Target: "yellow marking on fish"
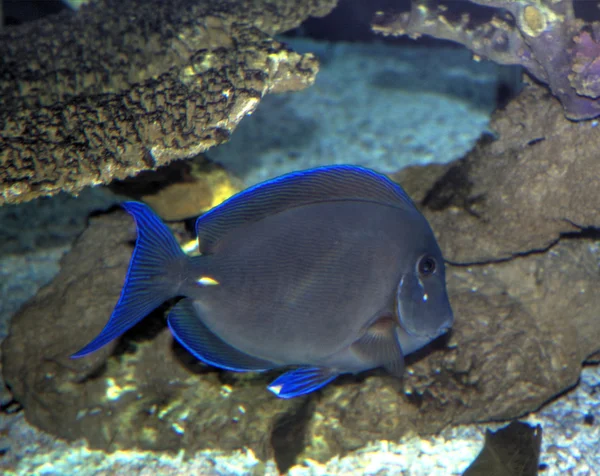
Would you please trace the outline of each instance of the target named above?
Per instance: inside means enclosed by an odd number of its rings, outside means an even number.
[[[220,283],[216,280],[208,276],[202,276],[196,280],[197,283],[202,286],[206,286],[219,285]]]
[[[194,239],[188,242],[183,244],[182,247],[183,251],[187,254],[194,254],[197,252],[198,248],[198,240]]]

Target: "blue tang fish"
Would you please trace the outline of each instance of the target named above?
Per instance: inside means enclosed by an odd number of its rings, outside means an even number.
[[[168,325],[173,335],[190,353],[207,364],[233,371],[264,371],[281,367],[294,367],[269,384],[269,390],[284,399],[312,392],[344,373],[356,373],[382,366],[395,376],[403,375],[404,357],[449,330],[454,318],[446,291],[444,259],[429,224],[400,186],[389,179],[366,168],[342,165],[322,167],[288,174],[249,188],[199,217],[196,224],[200,256],[186,256],[171,232],[146,205],[132,201],[123,205],[137,222],[137,240],[121,296],[109,320],[98,336],[72,357],[83,357],[118,337],[169,298],[183,296],[168,314]]]

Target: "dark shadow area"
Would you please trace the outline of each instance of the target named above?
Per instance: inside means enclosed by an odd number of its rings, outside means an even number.
[[[424,56],[408,60],[416,66],[412,69],[398,70],[389,69],[381,71],[371,77],[370,81],[373,86],[381,90],[383,94],[394,90],[417,94],[429,93],[436,94],[459,99],[470,104],[471,108],[489,111],[490,105],[496,103],[494,108],[503,107],[522,90],[522,73],[523,69],[519,66],[503,66],[496,69],[483,67],[484,65],[469,67],[466,61],[462,67],[453,64],[446,58],[432,59],[427,61]],[[495,81],[496,91],[490,90]],[[448,48],[447,44],[437,46]],[[419,43],[412,43],[413,48]]]
[[[193,183],[192,169],[191,162],[186,159],[182,159],[173,161],[166,165],[161,166],[154,170],[143,170],[133,177],[129,177],[123,180],[115,180],[108,185],[108,188],[115,193],[131,197],[139,201],[143,196],[157,193],[171,185],[177,183]]]
[[[68,9],[68,6],[60,0],[0,0],[3,4],[4,21],[4,25],[17,25],[36,20],[43,17],[61,12],[63,10]]]
[[[270,439],[271,445],[274,451],[274,457],[277,467],[281,474],[285,474],[290,468],[296,464],[297,457],[301,454],[305,447],[308,427],[309,422],[311,421],[315,406],[312,398],[305,398],[301,405],[296,407],[289,413],[287,413],[278,418],[272,431]]]
[[[415,94],[432,93],[456,98],[469,103],[473,108],[478,109],[490,103],[489,97],[490,95],[489,86],[482,87],[480,79],[466,73],[459,76],[451,75],[444,77],[444,71],[439,71],[427,78],[407,72],[388,70],[374,75],[370,81],[373,86],[381,90],[383,95],[388,90],[397,90]],[[507,90],[502,94],[513,96],[508,85],[504,83],[503,87]]]
[[[99,187],[84,189],[78,197],[65,193],[61,193],[53,197],[45,197],[15,205],[11,204],[0,207],[0,256],[4,255],[25,253],[58,247],[72,243],[77,236],[85,229],[90,214],[96,211],[104,211],[111,207],[118,199],[104,189]]]
[[[449,168],[445,174],[438,179],[427,193],[420,204],[423,207],[436,211],[441,211],[451,207],[455,207],[460,208],[477,218],[481,218],[481,210],[485,205],[486,195],[472,195],[473,184],[470,178],[471,162],[469,159],[470,154],[477,154],[477,149],[484,147],[497,139],[490,133],[486,133],[481,136],[473,150],[465,157],[455,162],[455,165]]]
[[[600,9],[598,3],[599,2],[587,0],[573,0],[573,6],[575,13],[576,17],[583,20],[587,22],[593,22],[600,21]],[[600,39],[596,38],[596,42]]]
[[[585,239],[593,241],[597,241],[600,240],[600,228],[592,227],[583,227],[572,222],[568,220],[567,221],[579,229],[579,231],[567,233],[562,233],[560,237],[561,240],[578,239]]]
[[[467,0],[462,1],[450,0],[442,1],[438,3],[444,10],[444,17],[451,23],[456,23],[464,21],[464,15],[466,12],[469,16],[469,20],[466,25],[466,29],[471,29],[479,25],[492,21],[494,16],[499,16],[513,26],[515,22],[511,14],[507,11],[499,8],[472,3]]]
[[[107,363],[108,362],[104,361],[97,366],[98,367],[94,367],[89,371],[79,376],[74,380],[78,384],[83,384],[87,382],[96,380],[104,375],[107,369]]]
[[[137,350],[137,344],[155,339],[166,327],[165,315],[170,307],[175,304],[176,299],[172,299],[162,304],[162,305],[143,318],[144,319],[127,331],[120,337],[117,345],[113,353],[114,356],[118,357],[125,354],[135,353]]]
[[[467,161],[463,159],[458,161],[439,179],[435,183],[425,196],[421,203],[422,206],[439,212],[451,206],[455,206],[463,208],[468,201],[473,187],[473,184],[469,178],[469,165]]]
[[[407,367],[423,359],[428,355],[432,353],[443,351],[448,348],[448,343],[452,333],[452,329],[450,331],[443,335],[435,339],[428,344],[405,357],[405,364]]]
[[[329,15],[321,18],[308,18],[302,25],[284,34],[291,37],[303,37],[326,41],[368,42],[381,41],[381,36],[374,33],[371,29],[370,22],[377,10],[389,11],[408,10],[410,4],[408,0],[340,0],[338,4]]]
[[[411,0],[339,0],[338,4],[331,13],[321,18],[312,17],[303,22],[300,26],[285,33],[285,37],[300,37],[332,42],[379,42],[396,45],[412,45],[416,44],[435,47],[444,46],[461,46],[456,43],[427,36],[421,36],[418,40],[411,39],[407,36],[385,36],[373,32],[371,25],[372,20],[376,12],[381,11],[389,13],[402,13],[410,11],[411,5]],[[468,13],[471,19],[470,26],[491,20],[492,16],[501,13],[499,9],[474,4],[466,1],[454,1],[440,2],[446,9],[446,16],[451,21],[460,21],[463,14]],[[511,17],[507,15],[506,19],[510,21]]]
[[[198,375],[214,372],[223,372],[217,368],[204,363],[199,360],[186,349],[172,336],[171,349],[179,363],[188,371],[193,374]]]

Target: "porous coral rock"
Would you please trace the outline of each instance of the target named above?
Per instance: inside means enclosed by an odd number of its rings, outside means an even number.
[[[265,93],[298,90],[312,84],[318,69],[317,59],[311,54],[299,55],[273,39],[271,35],[293,28],[312,15],[325,15],[335,4],[337,0],[304,0],[297,2],[282,0],[217,0],[208,2],[183,0],[100,0],[81,9],[5,30],[0,36],[3,52],[0,67],[0,96],[3,100],[0,116],[0,204],[21,202],[62,191],[76,193],[86,186],[110,182],[115,178],[123,179],[142,170],[152,169],[176,159],[190,157],[226,140],[243,117],[253,111]]]

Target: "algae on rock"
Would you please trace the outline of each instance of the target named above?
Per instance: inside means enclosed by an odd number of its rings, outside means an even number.
[[[308,17],[325,15],[335,6],[336,0],[304,0],[293,2],[282,0],[214,0],[209,2],[184,0],[100,0],[81,9],[5,30],[0,35],[4,51],[0,69],[0,96],[3,100],[0,116],[0,203],[16,203],[65,191],[75,194],[88,185],[105,184],[167,163],[175,159],[191,157],[228,139],[240,120],[255,109],[263,96],[270,92],[299,90],[311,85],[319,68],[316,58],[310,54],[299,55],[273,39],[272,35],[295,27]]]

